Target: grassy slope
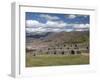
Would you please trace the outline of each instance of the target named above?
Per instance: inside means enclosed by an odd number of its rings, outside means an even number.
[[[89,64],[89,56],[78,55],[64,56],[66,55],[62,56],[59,56],[53,55],[54,56],[50,55],[48,56],[46,55],[42,56],[27,56],[26,61],[26,67],[30,67],[39,66],[50,66],[63,65],[72,65],[85,64]]]

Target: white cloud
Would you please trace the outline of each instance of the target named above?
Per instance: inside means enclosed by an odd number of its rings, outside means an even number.
[[[76,29],[73,31],[88,31],[88,29]]]
[[[39,21],[33,20],[27,20],[26,23],[26,27],[31,28],[46,27],[44,28],[49,27],[53,27],[51,28],[55,27],[55,28],[59,27],[63,27],[67,25],[65,22],[53,21],[48,21],[45,23],[40,23]]]
[[[59,31],[64,28],[67,24],[63,22],[52,21],[48,21],[45,23],[41,23],[35,20],[31,21],[33,20],[27,20],[26,23],[27,26],[26,29],[27,32],[39,32],[37,31],[44,32],[55,31],[55,32]]]
[[[89,15],[84,15],[85,18],[89,17],[87,16]]]
[[[89,29],[89,24],[73,24],[75,23],[69,24],[62,21],[58,22],[60,21],[48,21],[45,23],[40,23],[39,21],[33,20],[27,20],[26,23],[26,31],[29,32],[51,32],[49,31],[56,32],[65,31],[69,32],[74,30],[77,31],[84,31]]]
[[[42,14],[39,16],[48,20],[58,20],[60,18],[56,16],[51,16],[46,14]]]
[[[87,15],[82,15],[74,14],[70,14],[65,16],[68,17],[66,18],[73,19],[77,17],[82,17],[87,18],[89,16]]]
[[[85,31],[89,30],[90,25],[88,24],[75,24],[73,25],[74,31]]]
[[[29,27],[36,27],[36,25],[39,25],[39,22],[35,20],[27,20],[26,22],[26,26]]]
[[[36,28],[46,26],[44,24],[39,22],[40,21],[34,20],[26,20],[26,27],[32,28]]]
[[[64,22],[51,21],[47,21],[46,26],[46,27],[57,28],[61,28],[66,26],[67,24]]]
[[[45,28],[39,27],[37,28],[26,28],[26,30],[28,33],[35,32],[45,32],[47,30]]]
[[[76,15],[75,14],[71,14],[67,17],[71,19],[77,18],[76,17]]]
[[[66,14],[65,17],[69,19],[73,19],[80,16],[82,15],[72,14]]]
[[[80,29],[85,28],[89,28],[89,24],[76,24],[75,23],[74,28]]]

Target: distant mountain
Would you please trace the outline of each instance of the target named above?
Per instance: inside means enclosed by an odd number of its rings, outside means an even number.
[[[26,37],[35,38],[33,39],[38,39],[42,37],[46,37],[52,33],[53,32],[46,32],[38,33],[32,32],[34,33],[26,33]]]
[[[89,43],[89,31],[74,31],[70,32],[50,32],[38,34],[30,33],[32,34],[26,34],[26,42],[29,43],[33,43],[33,46],[35,42],[35,44],[38,43],[36,44],[41,44],[45,45],[43,44],[49,45],[62,44],[77,43],[85,43],[83,42],[88,43]]]

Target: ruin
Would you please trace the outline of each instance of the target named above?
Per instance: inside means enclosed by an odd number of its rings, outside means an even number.
[[[77,55],[83,53],[89,53],[89,46],[85,44],[74,44],[68,45],[70,44],[66,45],[68,44],[64,45],[66,44],[62,45],[58,47],[57,46],[53,47],[48,47],[34,48],[29,48],[31,49],[26,48],[26,52],[30,52],[28,53],[33,54],[33,56],[46,54],[51,55]]]

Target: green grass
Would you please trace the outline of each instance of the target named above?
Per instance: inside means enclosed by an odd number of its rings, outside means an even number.
[[[64,55],[42,55],[38,56],[40,55],[34,56],[30,55],[26,55],[26,67],[30,67],[43,66],[51,66],[64,65],[76,65],[85,64],[89,64],[89,56],[79,55],[72,55],[68,56]]]

